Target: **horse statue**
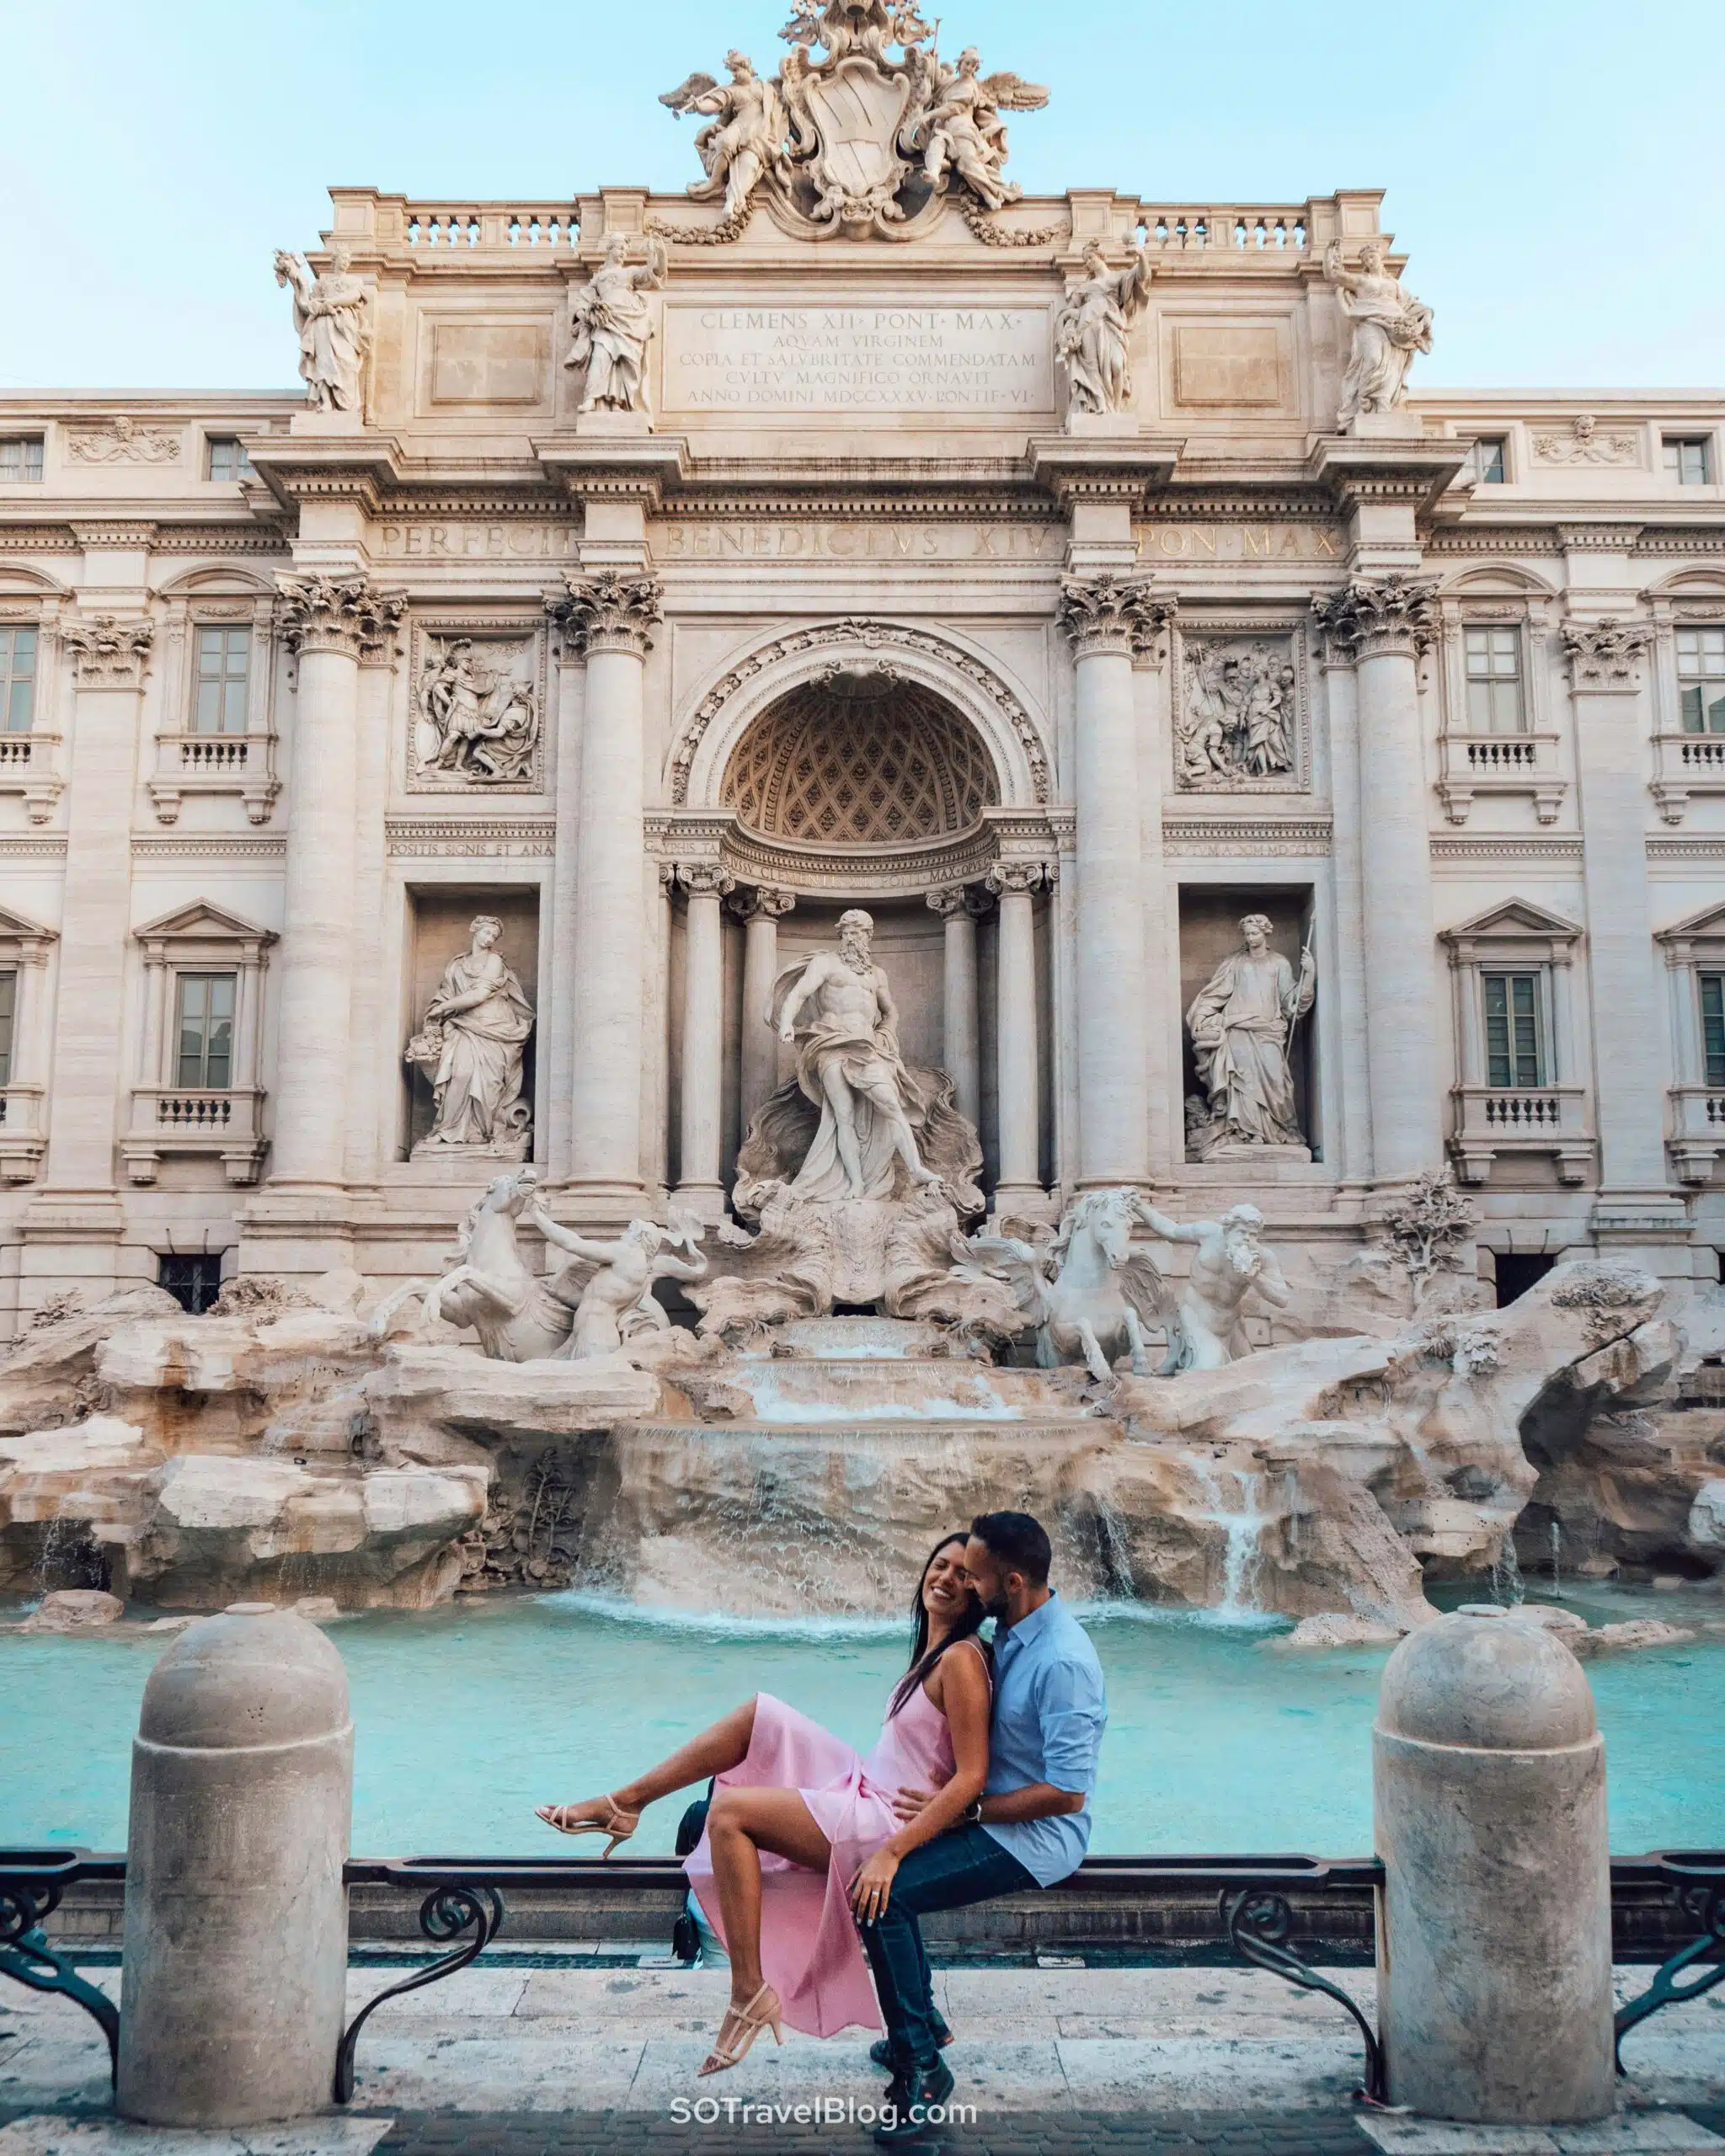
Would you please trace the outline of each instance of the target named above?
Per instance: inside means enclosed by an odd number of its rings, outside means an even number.
[[[574,1319],[573,1307],[553,1294],[546,1279],[529,1271],[518,1249],[517,1236],[521,1214],[537,1203],[537,1176],[530,1166],[498,1177],[469,1212],[458,1231],[454,1266],[435,1281],[411,1281],[380,1303],[371,1321],[374,1337],[383,1339],[396,1313],[410,1300],[419,1299],[424,1318],[475,1330],[483,1353],[492,1359],[516,1363],[558,1356],[569,1341]]]
[[[1164,1280],[1146,1251],[1132,1248],[1132,1227],[1147,1220],[1143,1200],[1130,1187],[1087,1191],[1067,1209],[1053,1239],[1039,1246],[1001,1235],[973,1236],[957,1272],[963,1277],[1004,1282],[1012,1289],[1027,1326],[1035,1326],[1037,1366],[1047,1369],[1081,1362],[1099,1383],[1111,1380],[1114,1359],[1129,1353],[1133,1375],[1151,1374],[1144,1330],[1163,1322]]]

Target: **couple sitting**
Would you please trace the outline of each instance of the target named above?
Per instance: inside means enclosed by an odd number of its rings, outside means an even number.
[[[884,2141],[913,2138],[954,2084],[938,2052],[953,2037],[936,2009],[919,1916],[1056,1883],[1075,1871],[1085,1852],[1106,1709],[1101,1672],[1088,1637],[1049,1587],[1049,1538],[1028,1514],[985,1513],[936,1546],[919,1582],[911,1664],[889,1699],[882,1736],[866,1758],[776,1698],[759,1694],[647,1773],[604,1797],[539,1811],[560,1832],[608,1833],[607,1851],[633,1832],[645,1805],[681,1787],[717,1777],[703,1836],[686,1865],[695,1893],[731,1958],[732,1999],[702,2074],[734,2066],[764,2026],[825,2036],[856,2025],[887,2030],[870,2055],[892,2073]],[[985,1617],[996,1620],[992,1649],[978,1636]]]

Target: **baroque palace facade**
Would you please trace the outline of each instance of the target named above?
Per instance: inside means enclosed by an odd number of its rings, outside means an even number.
[[[1482,1268],[1504,1291],[1564,1250],[1614,1248],[1670,1277],[1717,1278],[1725,1218],[1725,399],[1669,395],[1440,394],[1405,380],[1433,336],[1365,190],[1285,204],[1162,205],[1103,189],[1022,199],[1003,178],[1006,112],[1044,101],[1033,85],[942,60],[911,10],[836,4],[794,18],[779,76],[694,77],[665,101],[704,120],[693,200],[616,187],[558,204],[439,204],[340,189],[322,253],[279,258],[306,387],[289,393],[8,395],[0,404],[0,1305],[18,1326],[57,1294],[160,1278],[197,1301],[235,1268],[304,1277],[347,1265],[380,1283],[430,1273],[498,1163],[529,1159],[561,1220],[723,1214],[751,1115],[793,1068],[765,1013],[774,979],[864,907],[895,995],[905,1060],[950,1074],[1001,1216],[1046,1219],[1076,1189],[1126,1182],[1188,1215],[1250,1198],[1291,1262],[1345,1258],[1390,1191],[1447,1159],[1478,1212]]]

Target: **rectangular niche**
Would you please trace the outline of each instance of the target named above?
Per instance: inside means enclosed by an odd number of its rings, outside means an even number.
[[[495,947],[537,1013],[539,992],[539,892],[536,887],[439,885],[409,889],[404,992],[398,1054],[403,1093],[401,1146],[404,1156],[432,1130],[436,1112],[430,1075],[404,1059],[405,1047],[423,1026],[426,1011],[450,961],[469,948],[471,924],[478,915],[489,915],[502,922],[502,935]],[[537,1026],[524,1046],[522,1099],[534,1112],[526,1158],[537,1152],[539,1113],[536,1086],[539,1043]],[[451,1147],[451,1161],[462,1157]]]
[[[1235,795],[1310,792],[1309,705],[1305,636],[1292,622],[1235,618],[1193,621],[1182,626],[1176,638],[1178,662],[1173,676],[1172,776],[1178,792]]]
[[[1189,1162],[1207,1158],[1248,1176],[1255,1162],[1271,1173],[1279,1161],[1298,1161],[1297,1150],[1264,1145],[1205,1154],[1198,1140],[1199,1105],[1207,1103],[1186,1014],[1227,958],[1245,948],[1239,921],[1252,913],[1266,915],[1271,923],[1268,949],[1286,959],[1297,982],[1302,951],[1312,924],[1312,893],[1310,886],[1182,886],[1179,897],[1181,1106],[1188,1136],[1184,1156]],[[1315,1007],[1295,1024],[1286,1059],[1293,1086],[1295,1121],[1313,1159],[1321,1158],[1322,1146],[1315,1120]],[[1317,992],[1321,1000],[1326,985],[1319,979]]]
[[[412,624],[409,693],[405,746],[405,784],[410,793],[460,794],[468,799],[544,792],[547,685],[547,638],[543,615],[429,614],[416,615]]]

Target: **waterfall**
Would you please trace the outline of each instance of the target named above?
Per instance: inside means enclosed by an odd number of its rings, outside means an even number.
[[[1562,1537],[1560,1524],[1555,1517],[1551,1523],[1550,1532],[1552,1581],[1552,1593],[1555,1598],[1561,1598],[1562,1591],[1561,1585],[1561,1554]]]
[[[1505,1532],[1499,1546],[1499,1550],[1490,1568],[1491,1589],[1493,1599],[1501,1604],[1512,1607],[1520,1605],[1525,1600],[1525,1592],[1514,1540],[1513,1529]]]
[[[1269,1519],[1262,1507],[1265,1479],[1262,1474],[1225,1466],[1192,1453],[1182,1453],[1204,1491],[1208,1507],[1195,1516],[1221,1527],[1226,1537],[1222,1598],[1217,1611],[1224,1619],[1237,1619],[1258,1614],[1250,1592],[1261,1558],[1261,1535]]]

